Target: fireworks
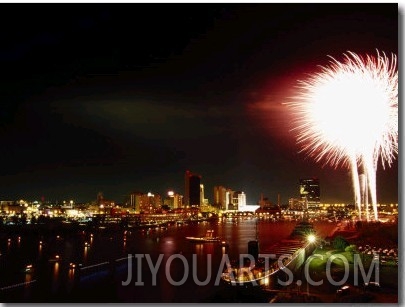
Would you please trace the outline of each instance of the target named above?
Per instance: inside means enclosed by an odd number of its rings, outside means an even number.
[[[328,164],[336,168],[340,166],[349,167],[351,171],[355,200],[361,217],[361,199],[364,193],[364,187],[362,193],[358,172],[365,173],[366,196],[369,192],[374,211],[374,218],[378,220],[376,192],[376,170],[379,159],[383,167],[391,165],[398,152],[398,76],[396,55],[389,58],[383,53],[378,52],[376,57],[367,55],[362,57],[352,52],[345,53],[343,62],[336,61],[332,56],[328,66],[320,67],[320,71],[309,76],[307,80],[298,82],[298,94],[287,105],[293,109],[295,129],[297,133],[297,141],[302,150],[319,162],[323,161],[324,165]]]

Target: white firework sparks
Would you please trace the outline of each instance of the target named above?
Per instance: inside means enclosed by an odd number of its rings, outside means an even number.
[[[310,75],[307,80],[299,81],[298,94],[287,105],[293,109],[295,129],[297,133],[297,141],[302,151],[313,157],[318,162],[323,161],[324,165],[328,164],[334,167],[345,166],[351,168],[355,200],[361,216],[360,193],[360,188],[357,169],[360,165],[364,170],[366,180],[374,210],[374,218],[378,220],[376,192],[376,174],[377,164],[380,159],[383,167],[391,165],[398,152],[398,83],[397,58],[393,54],[390,59],[383,53],[378,52],[376,57],[368,55],[362,57],[352,52],[344,53],[344,61],[340,62],[330,56],[329,66],[320,66],[320,72]]]

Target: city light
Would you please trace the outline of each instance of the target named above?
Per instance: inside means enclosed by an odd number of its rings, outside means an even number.
[[[293,130],[297,132],[297,142],[301,147],[301,151],[306,153],[318,162],[323,162],[324,165],[328,164],[336,168],[341,165],[347,167],[351,170],[355,201],[361,218],[361,202],[367,202],[368,196],[362,199],[361,194],[369,194],[374,211],[374,219],[378,221],[376,186],[376,174],[377,164],[380,159],[383,167],[391,166],[398,152],[398,84],[397,57],[393,54],[390,60],[384,53],[377,52],[377,57],[367,55],[363,57],[352,52],[344,53],[344,61],[340,62],[331,57],[329,65],[321,68],[320,72],[314,73],[306,81],[299,81],[298,94],[287,104],[293,111],[295,128]],[[359,174],[364,174],[364,184],[360,183]]]
[[[398,238],[400,211],[398,199],[398,67],[400,63],[398,43],[400,3],[377,3],[217,3],[135,4],[120,6],[26,6],[9,4],[1,6],[3,29],[0,57],[3,79],[0,89],[1,110],[0,237],[0,299],[7,303],[33,302],[162,304],[167,303],[216,303],[353,304],[398,303],[401,247]]]
[[[312,234],[308,235],[307,239],[309,243],[314,243],[316,240],[316,236]]]

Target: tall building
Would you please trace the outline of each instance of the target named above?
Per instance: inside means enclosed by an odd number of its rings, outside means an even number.
[[[185,174],[185,191],[184,195],[185,195],[184,199],[186,207],[187,206],[200,206],[201,204],[201,176],[196,174],[194,174],[187,170]]]
[[[218,209],[223,210],[227,210],[227,204],[229,203],[227,200],[227,196],[226,191],[227,193],[228,189],[222,186],[215,186],[214,189],[214,201],[213,203]]]
[[[172,209],[178,209],[183,207],[182,204],[182,202],[183,196],[174,192],[175,191],[168,191],[167,197],[164,200],[164,204],[171,208]]]
[[[185,177],[184,179],[185,183],[184,194],[184,204],[185,206],[189,206],[190,202],[189,189],[190,184],[189,183],[189,179],[192,174],[191,173],[188,169],[185,173]]]
[[[234,191],[230,189],[227,189],[226,194],[226,210],[238,210],[234,208],[234,199],[233,194],[234,196]]]
[[[244,192],[240,191],[241,192],[236,192],[238,200],[238,210],[240,211],[244,211],[247,205],[246,198],[246,194]]]
[[[200,205],[203,205],[205,200],[204,195],[204,185],[202,184],[200,184]]]
[[[320,204],[320,186],[319,179],[317,178],[308,178],[304,179],[300,179],[300,197],[307,203],[308,207],[309,210],[314,209],[318,209]]]
[[[139,192],[132,192],[129,196],[129,205],[134,211],[139,212],[140,210],[141,205],[141,201],[143,193]]]
[[[229,197],[231,201],[228,205],[228,210],[241,211],[245,211],[246,209],[246,195],[244,192],[240,191],[230,191],[229,196]]]
[[[130,194],[129,199],[129,203],[130,207],[134,210],[138,212],[144,212],[153,213],[155,210],[160,208],[162,204],[161,197],[159,194],[153,194],[150,192],[146,194],[139,192],[134,192]]]
[[[241,191],[236,191],[236,192],[231,189],[220,186],[214,186],[214,205],[221,210],[225,211],[230,210],[235,211],[239,210],[240,211],[250,210],[247,207],[246,194]]]

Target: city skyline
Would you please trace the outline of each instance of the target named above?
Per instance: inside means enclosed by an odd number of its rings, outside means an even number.
[[[291,130],[288,109],[281,105],[292,95],[296,81],[328,61],[328,54],[338,58],[349,49],[359,53],[381,51],[398,54],[398,4],[173,4],[79,5],[21,5],[2,5],[2,29],[17,16],[27,21],[3,33],[5,38],[0,50],[0,63],[4,69],[0,90],[2,106],[0,113],[2,151],[0,161],[0,199],[26,198],[31,199],[75,199],[79,202],[94,199],[100,190],[107,198],[119,201],[133,190],[160,192],[171,190],[184,194],[184,173],[187,169],[201,176],[207,198],[212,200],[215,185],[227,186],[246,192],[249,204],[255,204],[262,193],[274,201],[280,193],[282,202],[299,195],[299,178],[318,177],[322,188],[322,202],[353,202],[348,170],[323,167],[300,153]],[[380,203],[398,203],[398,159],[392,167],[377,171],[377,195]]]

